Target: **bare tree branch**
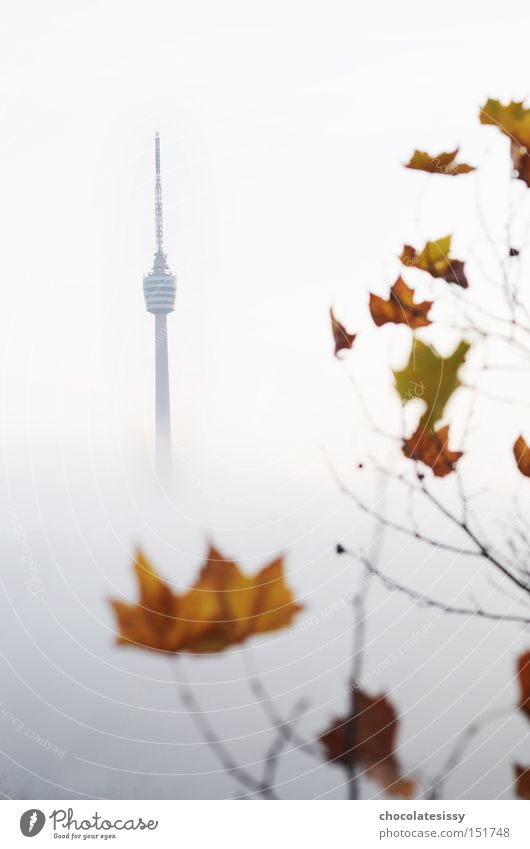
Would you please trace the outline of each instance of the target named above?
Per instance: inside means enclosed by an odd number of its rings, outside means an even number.
[[[178,686],[180,697],[190,716],[201,736],[217,758],[226,773],[232,776],[253,793],[268,799],[277,799],[275,793],[261,782],[257,781],[245,768],[240,766],[233,758],[228,748],[217,735],[210,722],[208,716],[203,710],[190,685],[184,680],[183,675],[178,675],[175,662],[170,660],[171,673]]]
[[[505,578],[513,583],[526,594],[530,594],[530,583],[519,578],[504,565],[493,553],[488,545],[478,537],[478,535],[474,532],[465,518],[461,519],[456,516],[436,497],[432,493],[427,487],[424,476],[421,472],[417,471],[417,478],[422,491],[426,497],[445,517],[462,530],[477,547],[481,555],[490,563],[503,574]]]
[[[274,701],[256,670],[253,667],[249,672],[248,682],[251,690],[255,697],[257,702],[267,717],[272,727],[278,731],[286,740],[286,742],[292,742],[300,750],[321,761],[322,759],[322,753],[320,748],[315,741],[307,740],[302,736],[293,728],[288,728],[289,720],[283,717],[278,710]]]
[[[354,502],[361,511],[370,516],[386,528],[405,534],[427,545],[464,556],[481,557],[482,553],[479,547],[477,550],[468,549],[453,545],[420,532],[417,528],[411,528],[390,519],[365,503],[354,491],[349,489],[339,476],[325,450],[324,455],[333,478],[339,489],[344,495]],[[402,478],[394,476],[394,480],[407,484]],[[416,487],[416,491],[420,492],[420,487]]]
[[[296,724],[301,718],[307,709],[309,703],[304,699],[300,699],[295,704],[283,724],[277,727],[277,734],[273,741],[265,758],[265,766],[262,781],[262,786],[267,787],[270,791],[274,787],[279,760],[286,746],[291,740]]]
[[[456,741],[441,771],[433,780],[430,787],[425,794],[427,799],[434,800],[442,798],[443,788],[444,784],[454,771],[462,762],[465,754],[475,737],[486,727],[495,721],[513,713],[513,706],[510,706],[491,710],[480,716],[466,727]]]
[[[345,553],[357,560],[363,562],[366,568],[373,576],[378,578],[389,591],[395,591],[405,595],[410,599],[421,606],[438,608],[445,613],[465,616],[482,618],[494,621],[515,622],[526,626],[530,624],[530,617],[486,611],[479,607],[471,608],[465,608],[445,603],[413,589],[390,578],[377,567],[372,564],[368,558],[360,552],[356,552],[338,543],[336,550],[340,554]]]

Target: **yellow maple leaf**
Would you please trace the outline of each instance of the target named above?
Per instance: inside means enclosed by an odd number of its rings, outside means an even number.
[[[465,340],[461,341],[453,353],[448,357],[443,357],[431,346],[414,338],[408,362],[402,370],[394,372],[396,388],[404,404],[419,398],[424,402],[425,410],[421,420],[424,428],[433,431],[443,415],[447,404],[461,384],[459,372],[466,359],[470,346]]]

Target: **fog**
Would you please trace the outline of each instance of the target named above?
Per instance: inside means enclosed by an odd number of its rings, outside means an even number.
[[[346,709],[352,646],[350,596],[360,579],[360,565],[335,554],[336,543],[370,547],[378,528],[339,492],[327,459],[365,500],[382,498],[371,476],[356,467],[371,452],[391,468],[396,457],[371,430],[349,377],[354,374],[372,414],[397,431],[401,412],[388,367],[403,367],[411,344],[407,329],[383,328],[376,340],[368,333],[367,291],[385,292],[398,275],[400,246],[454,232],[456,255],[466,257],[480,226],[468,213],[482,196],[488,225],[500,233],[507,208],[506,173],[492,161],[505,142],[478,124],[478,108],[488,96],[521,100],[529,91],[524,3],[509,2],[501,19],[493,3],[474,8],[451,2],[440,9],[413,2],[358,8],[347,2],[141,2],[85,5],[29,2],[9,9],[0,44],[4,131],[0,145],[3,308],[0,315],[1,512],[3,518],[1,584],[0,792],[9,797],[225,798],[242,791],[198,734],[180,699],[174,677],[186,677],[237,760],[259,775],[274,733],[247,680],[255,668],[283,713],[303,694],[310,702],[299,729],[310,740]],[[401,715],[399,758],[424,782],[436,773],[463,727],[484,710],[515,704],[514,658],[528,644],[520,626],[454,617],[422,607],[374,582],[370,587],[364,667],[371,692],[389,692]],[[210,541],[251,572],[283,552],[288,580],[304,607],[293,629],[267,635],[217,657],[168,659],[117,645],[109,598],[135,598],[131,561],[138,544],[177,591],[193,581]],[[143,305],[142,278],[153,254],[153,135],[161,134],[166,250],[178,284],[176,312],[168,318],[174,462],[173,486],[164,492],[153,475],[154,326]],[[487,530],[500,540],[514,490],[525,497],[511,459],[512,440],[529,424],[528,407],[507,412],[484,398],[474,410],[477,456],[464,458]],[[391,531],[382,540],[381,563],[389,574],[448,600],[479,598],[493,610],[520,610],[497,592],[479,561],[437,552]],[[512,798],[512,763],[524,757],[525,720],[513,714],[484,729],[446,787],[448,796]],[[343,772],[291,746],[281,760],[276,790],[284,798],[343,798]],[[414,149],[451,150],[462,142],[462,159],[486,166],[485,175],[423,192],[423,178],[400,167]],[[333,355],[328,313],[330,303],[350,329],[362,331],[354,351],[341,363]],[[487,252],[468,259],[481,303],[497,306],[482,277]],[[407,512],[395,484],[388,484],[383,503],[399,522]],[[456,545],[463,541],[426,508],[421,520]],[[449,326],[434,340],[443,354],[451,351],[459,334]],[[523,392],[516,375],[488,388],[518,397]],[[470,394],[460,389],[449,414],[465,411]],[[420,298],[433,291],[417,277]]]

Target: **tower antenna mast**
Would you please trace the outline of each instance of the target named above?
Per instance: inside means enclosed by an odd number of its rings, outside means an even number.
[[[171,478],[171,428],[167,331],[167,315],[174,310],[176,291],[176,279],[169,269],[163,245],[163,218],[160,155],[160,137],[156,132],[155,141],[155,231],[156,249],[152,270],[143,277],[143,286],[146,309],[155,316],[155,354],[156,390],[155,407],[156,429],[156,467],[159,480],[163,483],[168,483]]]
[[[155,136],[155,222],[156,244],[156,252],[163,255],[163,219],[162,196],[161,174],[160,163],[160,139],[158,131]]]

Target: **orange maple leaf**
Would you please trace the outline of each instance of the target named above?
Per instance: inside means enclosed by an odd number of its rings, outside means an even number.
[[[515,442],[513,448],[513,452],[519,469],[522,474],[530,478],[530,448],[526,442],[522,435],[520,435]]]
[[[435,476],[444,477],[455,470],[455,465],[464,452],[450,451],[448,447],[449,437],[449,425],[444,426],[437,431],[429,430],[422,420],[412,436],[403,440],[402,451],[406,457],[420,461],[431,468]]]
[[[219,652],[252,636],[281,628],[289,624],[301,607],[293,602],[292,594],[285,584],[282,559],[278,559],[264,568],[255,576],[246,576],[234,562],[226,560],[211,546],[206,562],[197,580],[187,592],[177,595],[159,576],[141,550],[136,556],[135,569],[140,591],[138,603],[131,605],[114,599],[111,603],[117,618],[119,643],[170,653],[192,653]]]
[[[337,356],[340,351],[346,349],[351,349],[357,335],[357,334],[349,334],[344,325],[337,320],[335,316],[332,308],[330,308],[330,315],[332,331],[335,345],[335,356]]]
[[[421,170],[430,173],[436,173],[444,175],[455,176],[468,173],[475,170],[474,167],[464,163],[456,163],[455,159],[459,152],[459,147],[453,151],[440,153],[435,156],[431,156],[427,152],[416,150],[410,160],[404,167],[415,170]]]
[[[412,798],[415,791],[415,781],[402,775],[395,753],[395,744],[398,728],[398,719],[394,708],[385,695],[373,697],[356,688],[352,693],[352,715],[348,717],[334,720],[329,729],[320,736],[320,741],[324,749],[327,760],[348,768],[357,763],[364,767],[368,776],[374,779],[392,796],[404,798]]]
[[[390,298],[386,300],[370,292],[369,306],[372,317],[377,326],[381,326],[387,323],[405,324],[413,329],[428,326],[431,322],[428,317],[428,313],[432,306],[433,301],[426,301],[418,303],[414,302],[414,290],[408,286],[400,275],[390,290]]]

